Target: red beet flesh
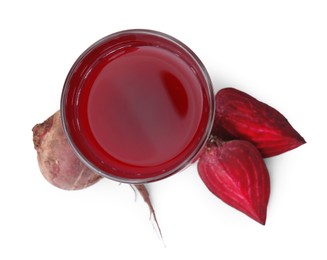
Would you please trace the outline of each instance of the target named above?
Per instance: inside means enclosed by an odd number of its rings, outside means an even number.
[[[270,183],[268,171],[264,161],[261,155],[254,145],[249,142],[241,140],[235,140],[221,143],[215,140],[208,144],[199,161],[198,166],[198,171],[201,178],[210,191],[227,204],[242,212],[258,222],[264,225],[266,221],[266,216],[270,190]]]

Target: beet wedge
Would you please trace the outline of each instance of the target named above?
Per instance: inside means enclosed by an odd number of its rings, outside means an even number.
[[[202,180],[210,191],[224,202],[245,214],[261,224],[265,226],[267,212],[267,208],[270,192],[270,183],[269,174],[265,163],[259,151],[250,142],[238,140],[234,140],[223,143],[216,141],[209,143],[202,153],[198,163],[198,171]]]
[[[216,95],[216,110],[215,121],[213,129],[214,134],[224,139],[239,139],[246,140],[254,144],[259,150],[264,158],[281,154],[296,148],[305,143],[304,138],[298,133],[281,113],[272,107],[239,90],[232,88],[223,88]]]

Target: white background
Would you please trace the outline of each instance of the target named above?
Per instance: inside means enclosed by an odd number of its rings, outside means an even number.
[[[326,104],[327,70],[327,1],[290,1],[237,0],[215,1],[204,0],[192,1],[167,0],[163,1],[130,0],[116,1],[58,1],[15,0],[0,2],[0,84],[1,152],[0,205],[0,259],[151,259],[254,259],[327,259],[327,202],[326,140],[327,130]],[[43,121],[59,108],[62,85],[73,62],[89,45],[106,35],[117,31],[132,28],[144,28],[162,31],[183,41],[199,56],[208,69],[216,90],[225,87],[235,87],[247,92],[281,111],[306,140],[307,144],[285,154],[266,160],[271,178],[271,193],[266,226],[261,225],[223,203],[209,192],[201,181],[194,165],[179,174],[148,186],[162,231],[165,244],[160,240],[149,219],[148,209],[140,197],[135,198],[133,190],[127,185],[122,185],[106,179],[85,190],[69,192],[57,189],[45,181],[39,170],[32,142],[32,126]]]

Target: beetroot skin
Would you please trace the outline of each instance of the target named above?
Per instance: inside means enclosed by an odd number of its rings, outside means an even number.
[[[47,119],[47,120],[40,124],[35,125],[32,130],[33,132],[33,137],[34,147],[37,152],[37,157],[40,170],[43,175],[50,183],[59,188],[67,190],[76,190],[85,188],[95,183],[101,179],[101,176],[97,174],[85,166],[75,154],[68,141],[64,133],[61,121],[60,112],[58,111]]]
[[[76,155],[70,145],[62,127],[60,114],[59,110],[45,121],[43,123],[35,125],[32,130],[34,147],[37,152],[37,156],[39,167],[41,172],[48,182],[59,188],[67,190],[76,190],[86,188],[100,180],[102,177],[84,165]],[[160,236],[162,237],[161,231],[151,201],[149,192],[144,184],[130,185],[138,191],[148,206]]]

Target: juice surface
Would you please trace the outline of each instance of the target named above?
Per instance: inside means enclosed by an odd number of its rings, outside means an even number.
[[[191,68],[185,64],[183,60],[166,50],[150,46],[140,46],[138,47],[130,47],[112,55],[105,57],[93,68],[84,84],[83,90],[80,94],[81,115],[86,115],[80,118],[81,128],[88,129],[85,136],[94,151],[99,151],[103,162],[110,160],[110,164],[122,168],[137,167],[139,171],[165,164],[179,156],[183,156],[189,145],[196,136],[201,119],[203,98],[200,84]]]
[[[102,175],[118,181],[133,183],[139,183],[157,180],[164,178],[180,170],[190,164],[205,143],[209,136],[214,115],[214,95],[209,77],[201,62],[190,49],[177,40],[158,32],[146,30],[130,30],[117,33],[104,38],[94,44],[79,57],[68,74],[63,91],[61,107],[64,128],[68,138],[80,159],[93,169]]]

